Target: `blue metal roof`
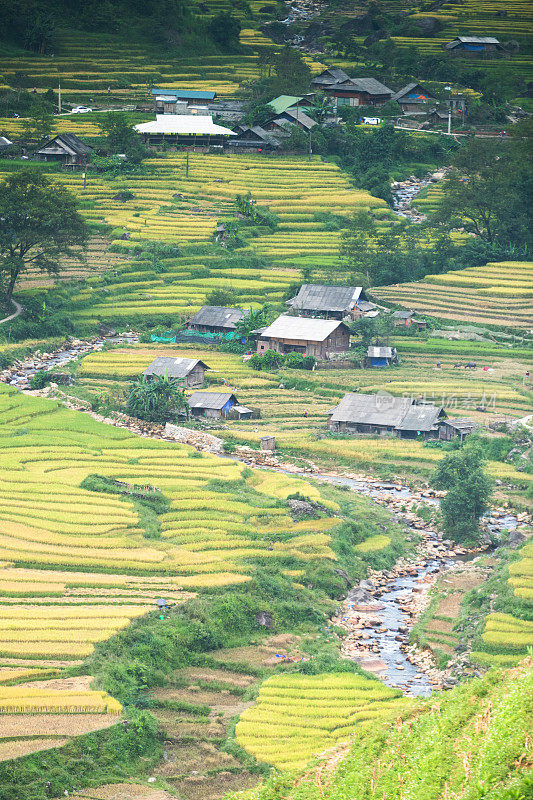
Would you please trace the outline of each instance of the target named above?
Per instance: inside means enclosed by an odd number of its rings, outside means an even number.
[[[191,99],[212,100],[216,98],[216,91],[208,91],[190,90],[186,89],[182,90],[158,89],[151,89],[151,94],[159,96],[172,97],[181,100]]]

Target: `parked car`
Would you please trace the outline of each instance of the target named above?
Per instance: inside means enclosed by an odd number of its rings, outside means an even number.
[[[93,109],[85,106],[78,106],[73,108],[72,108],[70,113],[72,114],[79,113],[88,113],[93,111]]]

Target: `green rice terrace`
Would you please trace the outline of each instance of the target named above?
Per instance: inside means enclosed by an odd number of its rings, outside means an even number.
[[[532,261],[526,221],[528,110],[531,106],[531,9],[523,0],[445,3],[207,0],[19,3],[1,0],[0,39],[0,800],[529,800],[533,795],[533,604]],[[226,130],[190,144],[179,124],[157,144],[132,127],[153,118],[156,90],[215,91],[223,127],[247,123],[230,149]],[[395,89],[426,79],[442,108],[446,91],[463,94],[469,107],[452,132],[398,129],[399,104],[387,101],[381,125],[365,119],[378,80]],[[312,77],[335,65],[375,83],[341,98],[336,112],[320,93],[292,127],[283,131],[266,103],[276,96],[307,97]],[[396,422],[328,421],[348,393],[379,397],[378,410],[403,407]],[[506,49],[493,58],[448,58],[442,45],[459,35],[497,37]],[[277,338],[265,328],[298,309],[308,330],[339,316],[326,340]],[[245,312],[230,333],[187,329],[202,306]],[[344,305],[287,305],[307,283],[336,296],[351,287]],[[159,357],[195,361],[186,377],[140,378]],[[190,400],[196,388],[230,400],[219,409]],[[50,134],[77,134],[89,147],[78,151],[75,137],[40,150]],[[208,113],[190,105],[190,119]],[[78,103],[94,110],[69,114]]]

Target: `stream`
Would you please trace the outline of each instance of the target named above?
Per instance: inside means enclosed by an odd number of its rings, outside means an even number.
[[[428,491],[415,491],[406,485],[375,480],[359,475],[322,473],[315,470],[310,472],[295,466],[281,466],[272,454],[267,454],[259,460],[257,451],[241,447],[242,453],[232,457],[249,464],[291,475],[298,474],[316,481],[344,487],[372,499],[390,510],[395,521],[412,531],[411,539],[421,537],[411,561],[400,559],[392,569],[379,572],[370,570],[370,577],[351,588],[330,624],[344,628],[346,634],[342,640],[342,656],[356,661],[365,669],[372,672],[387,684],[398,688],[408,695],[430,696],[432,689],[443,687],[444,676],[435,667],[429,654],[409,644],[410,630],[429,602],[429,590],[439,576],[478,556],[479,552],[470,552],[444,539],[412,510],[421,504],[436,505],[440,501],[434,492]],[[130,332],[122,335],[85,341],[75,340],[54,353],[37,353],[0,373],[0,380],[24,391],[28,391],[30,378],[40,370],[55,372],[82,355],[102,349],[106,343],[129,343],[138,341],[138,337]],[[516,530],[528,515],[515,515],[501,508],[492,510],[483,522],[483,528],[497,538],[503,530]],[[115,424],[128,428],[128,421],[117,420]]]

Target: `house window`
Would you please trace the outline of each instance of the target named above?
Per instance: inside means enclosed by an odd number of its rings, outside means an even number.
[[[345,105],[349,105],[350,103],[350,98],[346,97],[339,97],[335,99],[337,100],[337,106]]]

